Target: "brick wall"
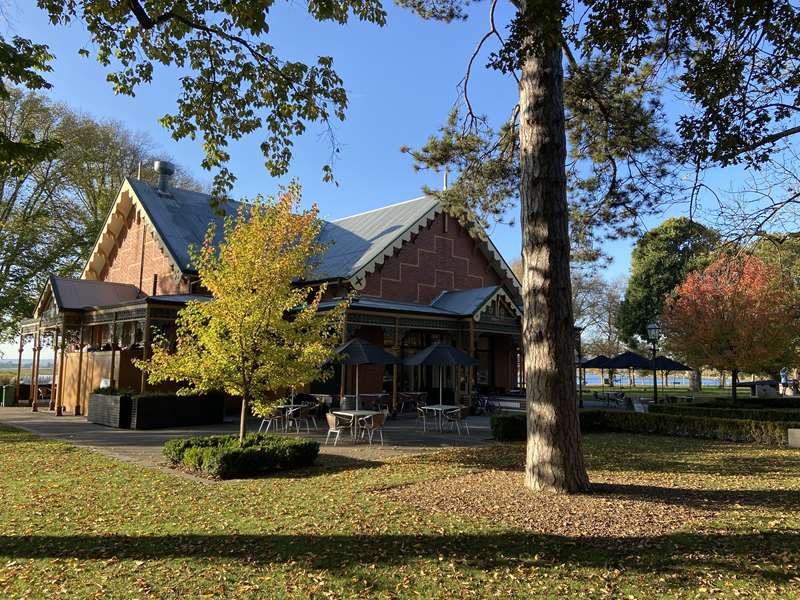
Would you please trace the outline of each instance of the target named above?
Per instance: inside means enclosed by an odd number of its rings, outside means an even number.
[[[125,223],[117,236],[114,247],[109,254],[107,261],[98,278],[102,281],[133,284],[140,288],[147,295],[152,295],[153,279],[154,274],[158,275],[157,295],[188,293],[188,284],[181,279],[176,280],[171,261],[161,248],[143,214],[135,206],[130,210]],[[144,243],[144,252],[141,250]]]
[[[440,214],[428,227],[420,231],[418,235],[388,259],[367,277],[362,295],[415,303],[428,304],[444,290],[469,289],[500,284],[501,280],[474,240],[456,220]]]

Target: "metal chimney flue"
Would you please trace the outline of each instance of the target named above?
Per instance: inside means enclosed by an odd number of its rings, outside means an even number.
[[[173,164],[167,161],[154,161],[153,167],[158,176],[158,193],[165,195],[170,195],[169,187],[170,177],[175,173],[175,168]]]

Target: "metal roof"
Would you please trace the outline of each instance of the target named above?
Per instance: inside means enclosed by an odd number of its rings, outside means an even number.
[[[134,300],[139,297],[139,291],[136,285],[80,279],[74,279],[51,276],[50,283],[56,303],[61,310],[76,310],[94,306],[101,306],[112,305]]]
[[[438,201],[430,195],[332,221],[323,222],[319,241],[327,246],[326,252],[321,256],[312,276],[313,280],[341,279],[350,277],[369,263],[423,217],[438,205]],[[224,217],[210,206],[208,194],[170,187],[168,195],[161,194],[148,183],[134,179],[128,179],[130,184],[160,236],[183,272],[193,272],[188,251],[190,245],[198,246],[202,243],[209,225],[212,221],[217,224],[216,244],[222,239],[222,225]],[[225,215],[234,215],[239,206],[239,202],[230,202],[221,207]]]
[[[327,250],[320,259],[312,278],[318,280],[348,278],[366,266],[404,234],[410,228],[438,205],[438,200],[431,196],[424,196],[419,198],[387,206],[334,221],[325,222],[320,233],[319,241],[327,246]]]
[[[465,290],[450,291],[446,291],[439,295],[431,304],[434,307],[461,315],[473,315],[496,293],[500,286],[490,286]]]
[[[397,312],[420,313],[431,315],[450,317],[457,317],[461,315],[442,309],[436,308],[429,305],[424,305],[394,301],[368,297],[357,297],[352,299],[350,307],[354,309],[379,310]],[[344,300],[343,298],[330,299],[320,303],[320,308],[324,310],[334,307]]]
[[[128,181],[158,233],[182,271],[193,272],[188,250],[190,245],[200,246],[211,223],[216,223],[217,227],[215,244],[222,240],[222,225],[225,215],[234,215],[240,203],[232,201],[220,207],[221,214],[210,205],[210,195],[171,186],[168,195],[159,193],[156,188],[143,181],[129,178]]]

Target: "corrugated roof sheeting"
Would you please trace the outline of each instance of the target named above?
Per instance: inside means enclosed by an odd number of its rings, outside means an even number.
[[[426,196],[334,221],[325,222],[320,235],[320,242],[327,246],[327,250],[321,258],[313,276],[314,279],[330,279],[350,277],[367,265],[419,220],[437,206],[438,202],[434,197]]]
[[[161,195],[150,184],[134,179],[128,179],[131,185],[169,251],[184,271],[192,271],[188,249],[190,245],[198,246],[202,244],[210,223],[216,223],[217,227],[215,244],[222,240],[224,215],[234,215],[239,207],[239,202],[231,202],[219,208],[225,213],[221,216],[209,203],[210,198],[208,194],[177,188],[170,188],[169,195]]]
[[[451,291],[444,292],[432,302],[432,306],[438,308],[462,315],[473,315],[491,296],[497,292],[500,286],[490,286],[486,287],[465,290]]]
[[[137,287],[129,284],[65,278],[52,276],[50,281],[57,304],[62,309],[75,310],[93,306],[101,306],[112,305],[134,300],[138,297],[139,291]]]

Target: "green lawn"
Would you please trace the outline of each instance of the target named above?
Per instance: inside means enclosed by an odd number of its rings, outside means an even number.
[[[799,597],[800,589],[800,451],[669,438],[596,434],[585,439],[587,459],[594,481],[616,482],[615,492],[629,498],[640,527],[647,529],[648,506],[654,523],[672,511],[680,515],[698,509],[712,514],[666,533],[626,535],[627,509],[614,516],[605,535],[592,514],[592,537],[525,529],[503,520],[504,508],[484,499],[478,508],[456,497],[452,508],[432,497],[427,511],[424,494],[412,503],[396,491],[447,487],[453,478],[506,477],[512,486],[523,456],[520,444],[451,451],[425,457],[407,457],[382,463],[341,464],[324,458],[322,466],[291,475],[247,481],[207,482],[110,459],[91,451],[0,428],[0,597],[63,598],[212,598],[381,598],[676,597]],[[596,498],[557,499],[564,512],[548,516],[556,530],[580,527],[580,514],[569,514],[569,503],[579,507]],[[518,489],[533,512],[552,505]]]

